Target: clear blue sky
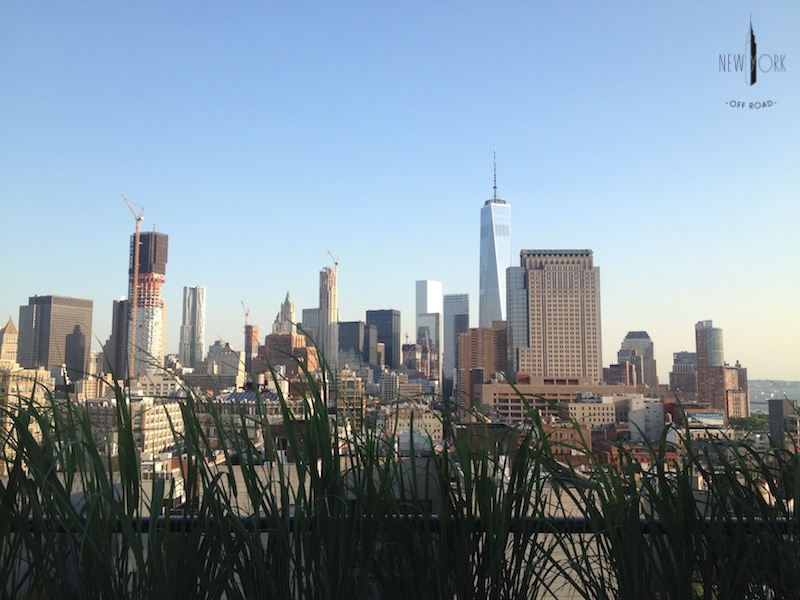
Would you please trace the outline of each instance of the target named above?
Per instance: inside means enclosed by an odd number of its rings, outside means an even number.
[[[793,0],[737,2],[168,2],[0,2],[0,318],[3,322],[34,294],[70,295],[94,300],[94,335],[104,342],[110,332],[112,301],[127,294],[128,238],[135,224],[120,195],[145,208],[144,229],[156,228],[171,237],[165,292],[168,303],[168,352],[177,351],[183,285],[207,286],[207,345],[220,338],[242,348],[243,303],[266,334],[288,289],[299,309],[318,306],[318,271],[338,255],[340,319],[363,319],[365,309],[401,309],[404,332],[412,333],[415,280],[441,279],[446,293],[468,293],[477,325],[479,209],[492,192],[492,149],[497,148],[499,195],[511,203],[514,262],[521,248],[592,248],[601,275],[604,364],[612,362],[627,330],[647,330],[655,342],[661,380],[665,383],[674,351],[694,350],[694,322],[711,318],[724,332],[726,361],[740,360],[752,378],[800,379],[800,3]],[[785,72],[763,73],[751,88],[740,73],[719,72],[719,54],[742,53],[751,15],[760,54],[785,54]],[[729,101],[774,101],[769,109],[730,108]]]

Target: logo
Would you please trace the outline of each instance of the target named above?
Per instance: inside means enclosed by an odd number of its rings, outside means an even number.
[[[785,60],[786,54],[768,53],[759,54],[751,16],[749,30],[746,35],[743,53],[735,53],[719,54],[718,61],[718,70],[722,73],[733,73],[740,74],[749,88],[761,80],[762,75],[786,72]],[[766,99],[760,99],[756,101],[731,100],[725,103],[733,108],[745,108],[754,109],[769,108],[775,105],[777,101]]]
[[[755,85],[758,79],[758,73],[786,72],[785,63],[785,54],[764,54],[758,55],[756,39],[751,19],[749,30],[746,37],[745,46],[745,52],[741,54],[719,54],[719,72],[740,72],[744,74],[745,83],[750,86]]]

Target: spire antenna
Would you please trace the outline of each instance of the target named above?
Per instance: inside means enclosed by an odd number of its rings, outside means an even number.
[[[497,148],[493,149],[493,163],[494,171],[493,186],[494,198],[496,201],[497,197],[497,181],[496,158],[496,149]]]

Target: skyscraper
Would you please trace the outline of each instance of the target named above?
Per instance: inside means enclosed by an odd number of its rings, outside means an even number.
[[[695,395],[697,387],[697,356],[696,352],[681,351],[673,354],[673,368],[670,374],[670,382],[669,387],[670,391],[676,391],[688,395]]]
[[[162,295],[162,289],[165,279],[168,250],[168,235],[154,231],[141,233],[138,254],[138,270],[136,286],[134,284],[135,235],[131,235],[131,248],[129,268],[129,283],[128,298],[133,299],[135,287],[137,291],[135,302],[130,304],[130,312],[127,350],[134,353],[132,368],[132,376],[161,371],[165,352],[166,303]],[[132,331],[135,323],[136,331]],[[134,305],[136,313],[134,317]]]
[[[506,269],[511,266],[511,206],[504,200],[497,198],[496,163],[495,159],[493,198],[485,201],[481,211],[480,236],[479,313],[479,327],[491,328],[494,321],[505,320],[506,286]]]
[[[179,359],[183,366],[193,368],[203,359],[204,347],[205,307],[205,287],[199,286],[184,287],[183,294],[183,308],[182,323],[180,331]]]
[[[621,348],[618,354],[618,363],[620,364],[625,360],[631,360],[637,366],[637,381],[653,388],[658,387],[657,365],[654,356],[654,344],[646,331],[629,331],[621,344]]]
[[[17,362],[17,355],[19,331],[10,316],[7,325],[0,330],[0,365],[5,366],[10,366]]]
[[[444,305],[443,287],[441,281],[421,280],[416,282],[416,342],[421,345],[434,362],[429,370],[434,379],[440,380],[441,353],[442,349],[442,332]]]
[[[709,320],[697,322],[695,327],[696,341],[696,349],[697,367],[698,371],[708,367],[713,367],[724,366],[724,357],[723,334],[722,329],[713,327],[713,322]]]
[[[402,359],[401,346],[401,314],[399,310],[386,309],[381,310],[368,310],[366,313],[366,323],[377,328],[377,344],[384,344],[385,352],[385,365],[392,369],[398,368]]]
[[[43,367],[51,370],[66,366],[68,376],[73,381],[83,379],[89,370],[93,306],[92,300],[50,295],[30,297],[28,305],[20,307],[17,361],[23,368],[34,368]]]
[[[458,335],[469,329],[469,294],[448,294],[444,296],[443,309],[444,313],[442,359],[443,367],[443,381],[450,381],[454,378],[457,367],[457,355]]]
[[[322,352],[323,358],[332,372],[336,372],[338,368],[338,295],[337,285],[338,263],[331,267],[326,267],[321,270],[320,275],[319,298],[319,337],[317,343]]]
[[[291,299],[288,290],[285,299],[281,306],[280,310],[273,324],[272,333],[296,333],[295,306]]]
[[[593,254],[591,250],[521,250],[521,264],[525,269],[525,285],[527,292],[528,320],[528,346],[518,348],[519,371],[546,378],[600,382],[602,378],[602,367],[599,268],[593,265]]]
[[[724,412],[726,419],[730,417],[745,417],[749,415],[749,396],[747,380],[747,370],[737,363],[732,367],[725,363],[724,358],[722,329],[713,327],[712,320],[699,321],[695,326],[697,366],[697,390],[698,400]]]
[[[525,281],[526,269],[522,266],[511,266],[506,271],[506,313],[508,348],[508,368],[515,372],[519,370],[519,348],[527,348],[529,335],[528,320],[528,292]]]

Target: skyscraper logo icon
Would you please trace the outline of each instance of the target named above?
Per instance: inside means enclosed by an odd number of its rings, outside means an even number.
[[[750,26],[745,46],[745,55],[747,58],[747,62],[745,70],[745,79],[747,84],[751,86],[755,84],[757,80],[758,59],[757,54],[757,46],[751,19]]]
[[[745,83],[749,86],[756,85],[758,78],[758,73],[782,73],[786,72],[785,62],[786,54],[764,53],[758,54],[755,34],[751,16],[749,28],[746,37],[744,52],[740,53],[719,54],[719,72],[744,74]]]

